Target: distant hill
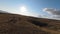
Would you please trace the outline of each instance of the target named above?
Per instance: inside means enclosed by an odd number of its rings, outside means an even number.
[[[8,12],[0,10],[0,14],[4,13],[8,13]]]
[[[60,20],[54,20],[50,19],[38,18],[34,17],[24,16],[16,14],[11,14],[5,13],[3,14],[4,13],[0,14],[0,34],[60,34]]]

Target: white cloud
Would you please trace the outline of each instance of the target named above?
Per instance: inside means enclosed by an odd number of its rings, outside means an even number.
[[[60,10],[51,8],[45,8],[42,10],[46,12],[51,15],[53,16],[51,16],[53,18],[60,19]],[[50,16],[47,17],[51,18],[50,17]]]
[[[51,8],[44,8],[43,11],[55,11],[55,9]]]
[[[60,15],[60,10],[55,9],[51,8],[44,8],[43,11],[45,11],[50,14],[55,15]]]

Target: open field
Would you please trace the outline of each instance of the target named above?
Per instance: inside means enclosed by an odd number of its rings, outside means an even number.
[[[25,16],[14,14],[0,14],[0,34],[60,34],[60,20],[54,20],[50,19],[38,18],[33,17]]]

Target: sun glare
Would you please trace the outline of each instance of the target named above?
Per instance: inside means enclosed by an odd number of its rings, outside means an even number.
[[[22,12],[26,12],[27,10],[25,6],[21,6],[23,7],[20,7],[20,11]]]

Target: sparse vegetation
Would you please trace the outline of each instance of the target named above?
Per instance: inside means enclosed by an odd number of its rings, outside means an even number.
[[[60,34],[60,22],[59,24],[60,21],[56,20],[47,19],[39,18],[32,17],[19,15],[15,14],[0,14],[0,34]]]

